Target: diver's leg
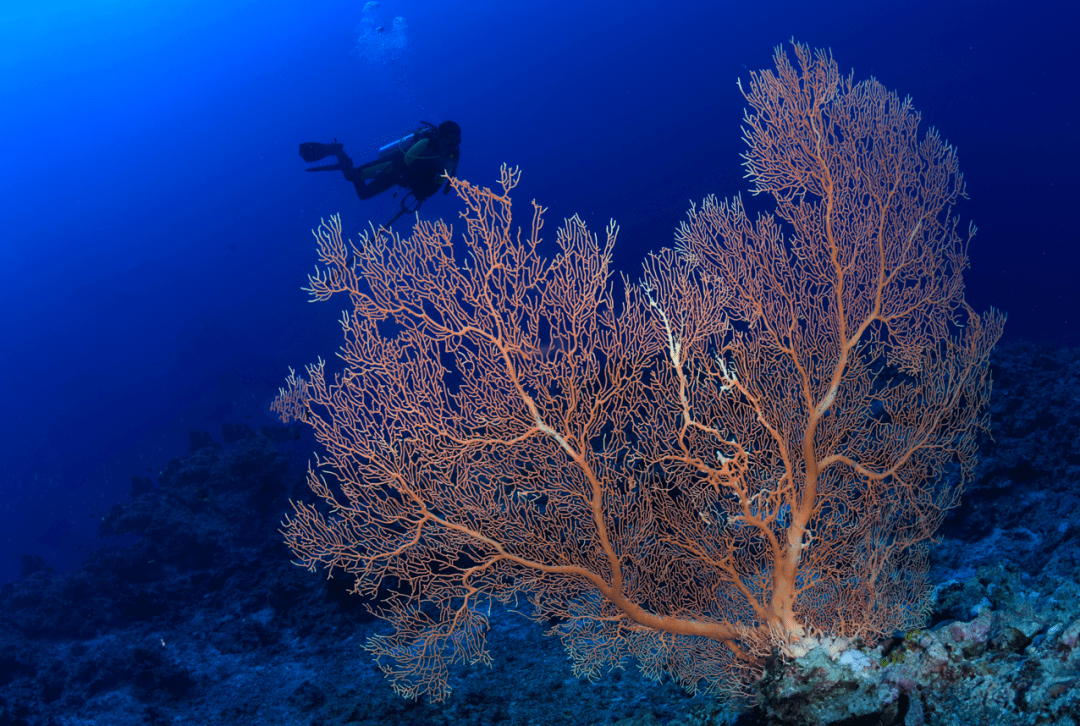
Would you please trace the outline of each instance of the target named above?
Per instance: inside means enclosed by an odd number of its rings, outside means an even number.
[[[359,198],[365,200],[380,194],[395,184],[396,180],[392,164],[383,159],[377,159],[344,172],[347,180],[353,183]]]
[[[358,169],[354,171],[353,178],[350,179],[353,183],[359,198],[363,200],[369,199],[387,190],[395,184],[395,180],[394,175],[385,171],[379,171],[370,182],[365,182]]]

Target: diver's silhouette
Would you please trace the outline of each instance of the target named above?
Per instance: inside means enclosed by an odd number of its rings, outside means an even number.
[[[329,156],[335,156],[338,163],[306,169],[309,171],[328,171],[341,170],[346,180],[352,182],[360,199],[365,200],[377,195],[396,185],[410,190],[401,200],[401,210],[387,226],[404,214],[416,212],[424,200],[436,193],[446,177],[455,177],[461,137],[460,126],[451,120],[436,126],[425,121],[420,128],[380,149],[376,160],[354,167],[351,159],[345,154],[341,143],[324,144],[315,142],[300,143],[299,153],[306,162],[314,162]],[[447,180],[443,193],[449,193],[450,185]],[[414,198],[414,204],[407,203],[410,196]]]

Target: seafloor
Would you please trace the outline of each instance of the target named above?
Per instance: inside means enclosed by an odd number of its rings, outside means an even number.
[[[760,706],[734,715],[707,696],[690,697],[673,684],[646,681],[630,666],[594,684],[574,678],[557,640],[543,637],[542,628],[510,612],[493,611],[488,639],[494,666],[462,666],[453,673],[451,698],[439,705],[403,700],[393,693],[361,645],[384,625],[369,616],[344,579],[328,580],[292,565],[278,530],[290,498],[310,498],[299,465],[314,446],[301,428],[252,429],[245,425],[224,425],[221,444],[203,432],[192,432],[190,457],[172,462],[155,480],[133,477],[131,502],[115,506],[99,525],[106,546],[91,553],[79,571],[58,575],[38,555],[23,554],[23,578],[0,588],[0,726],[179,724],[692,724],[718,723],[860,724],[1080,724],[1080,389],[1080,350],[1015,342],[1000,346],[993,359],[992,437],[983,441],[979,471],[960,508],[952,512],[934,548],[935,607],[928,627],[864,651],[830,659],[823,648],[799,662],[776,663],[762,687]]]

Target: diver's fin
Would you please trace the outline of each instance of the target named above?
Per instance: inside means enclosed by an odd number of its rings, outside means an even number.
[[[336,142],[331,144],[326,144],[315,142],[304,142],[299,145],[299,152],[304,161],[309,162],[319,161],[325,157],[342,153],[343,145]]]
[[[324,166],[312,167],[305,170],[309,172],[316,171],[330,171],[341,170],[345,168],[345,165],[338,163],[337,164],[325,165]]]

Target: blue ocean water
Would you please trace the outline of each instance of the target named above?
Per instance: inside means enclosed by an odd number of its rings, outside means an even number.
[[[458,176],[492,186],[503,161],[523,169],[518,202],[534,199],[547,207],[551,244],[558,221],[577,213],[598,233],[612,217],[622,226],[613,266],[634,279],[647,252],[669,245],[692,200],[748,193],[740,158],[743,100],[735,81],[771,64],[772,48],[791,39],[831,49],[841,68],[912,97],[924,120],[957,147],[970,196],[956,212],[979,227],[966,280],[971,307],[1007,311],[1006,339],[1080,346],[1080,291],[1074,283],[1080,95],[1076,6],[1051,2],[569,2],[561,0],[506,2],[206,0],[101,3],[9,0],[0,7],[0,271],[4,462],[0,469],[0,582],[19,579],[22,554],[36,554],[60,573],[76,568],[99,542],[98,525],[110,507],[129,498],[132,475],[154,477],[189,448],[188,430],[219,430],[222,422],[275,425],[269,404],[291,367],[332,355],[340,344],[340,304],[309,305],[301,288],[315,260],[311,228],[338,212],[351,233],[394,216],[400,202],[388,194],[362,203],[338,174],[305,174],[297,143],[338,139],[358,164],[423,121],[456,120],[463,130]],[[437,195],[423,205],[421,217],[455,219],[460,205],[454,196]]]

